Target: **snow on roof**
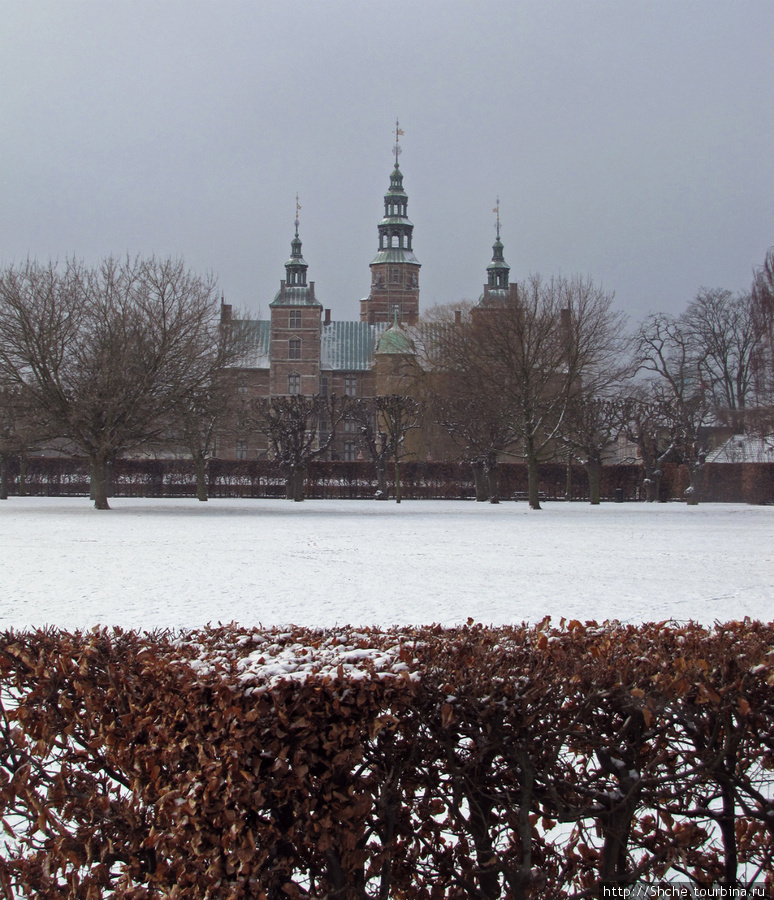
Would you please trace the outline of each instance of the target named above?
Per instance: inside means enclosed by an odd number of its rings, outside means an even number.
[[[770,437],[761,437],[750,435],[735,435],[714,451],[707,456],[707,463],[757,463],[774,462],[774,439]]]

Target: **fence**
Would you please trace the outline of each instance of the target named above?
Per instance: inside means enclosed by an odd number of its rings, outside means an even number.
[[[193,497],[196,493],[193,461],[182,459],[117,459],[110,468],[110,495],[118,497]],[[31,457],[26,462],[23,484],[20,478],[18,458],[7,459],[9,494],[59,497],[89,495],[89,465],[84,459]],[[774,503],[774,463],[738,463],[730,464],[708,464],[702,469],[701,501],[719,502]],[[280,498],[285,496],[285,480],[277,465],[268,460],[236,461],[213,459],[207,463],[208,492],[212,498]],[[401,483],[403,499],[469,499],[475,496],[472,472],[468,464],[427,461],[401,464]],[[376,472],[371,462],[314,461],[308,468],[305,495],[311,499],[372,499],[377,489]],[[641,497],[643,471],[638,465],[617,465],[602,467],[601,499],[635,501]],[[565,500],[569,473],[565,464],[552,463],[539,466],[540,490],[547,500]],[[526,465],[519,463],[502,463],[499,467],[499,496],[502,501],[526,492],[528,483]],[[670,464],[663,466],[659,500],[680,500],[689,483],[686,467]],[[573,500],[588,500],[588,484],[584,467],[576,463],[569,472]],[[390,490],[394,489],[390,470]]]

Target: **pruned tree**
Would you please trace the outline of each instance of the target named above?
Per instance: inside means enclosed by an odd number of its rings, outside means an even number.
[[[659,500],[662,466],[674,452],[678,442],[678,436],[672,428],[675,418],[671,410],[672,403],[663,396],[663,391],[655,390],[654,384],[643,384],[637,386],[623,402],[620,408],[620,425],[622,432],[637,448],[643,469],[642,489],[646,503]]]
[[[755,431],[769,438],[774,434],[774,248],[770,248],[762,266],[756,270],[751,292],[752,300],[752,318],[757,340],[753,362],[756,400]]]
[[[690,484],[685,495],[690,506],[699,503],[699,474],[705,462],[708,449],[707,428],[713,417],[712,393],[707,387],[702,376],[701,354],[696,354],[691,331],[681,320],[662,314],[650,315],[640,327],[637,338],[637,359],[640,369],[650,374],[650,391],[656,401],[660,416],[673,437],[675,451],[689,472]]]
[[[194,275],[181,260],[152,258],[120,261],[110,258],[92,270],[72,259],[63,266],[30,262],[0,272],[0,378],[28,392],[37,410],[54,425],[71,452],[85,454],[89,460],[95,507],[108,509],[107,473],[109,462],[125,451],[167,440],[170,424],[185,397],[212,378],[213,344],[217,343],[219,314],[214,278]]]
[[[309,396],[293,395],[256,399],[251,406],[250,417],[255,428],[266,436],[273,456],[286,480],[286,497],[298,503],[304,499],[304,481],[309,464],[327,452],[333,442],[337,426],[349,411],[349,398],[318,394]],[[320,429],[324,421],[327,431]]]
[[[388,499],[387,471],[391,460],[394,465],[395,502],[401,502],[400,462],[407,454],[405,443],[407,433],[421,425],[420,403],[411,396],[400,394],[389,394],[370,398],[364,398],[350,402],[347,416],[357,423],[362,444],[375,466],[377,477],[377,499]]]
[[[389,394],[376,397],[374,401],[377,421],[386,437],[386,446],[389,450],[389,456],[393,461],[394,468],[395,498],[397,503],[402,502],[400,467],[402,461],[408,454],[406,440],[408,433],[421,426],[421,406],[415,398],[402,394]]]
[[[18,491],[20,497],[26,495],[26,467],[29,453],[43,442],[47,435],[47,423],[37,415],[37,411],[27,391],[17,386],[0,386],[0,500],[8,498],[9,488],[9,464],[13,459],[17,459],[19,472]]]
[[[374,398],[353,398],[347,416],[357,424],[361,445],[373,463],[376,471],[377,485],[376,499],[387,500],[389,492],[387,474],[389,462],[392,457],[393,449],[379,419]]]
[[[461,458],[470,464],[472,468],[477,502],[499,503],[499,458],[504,449],[510,447],[517,438],[510,409],[487,391],[475,389],[471,381],[458,376],[450,376],[430,395],[429,408],[433,420],[445,430],[460,449]]]
[[[589,500],[592,505],[599,505],[602,467],[606,453],[621,432],[621,399],[614,397],[597,397],[580,391],[569,403],[561,430],[561,439],[574,459],[578,460],[586,469],[589,486]]]

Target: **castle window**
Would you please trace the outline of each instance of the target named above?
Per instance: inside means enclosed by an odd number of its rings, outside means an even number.
[[[394,248],[399,248],[399,236],[397,235],[392,235],[391,240],[391,247]]]
[[[399,283],[400,281],[400,270],[396,268],[395,267],[392,271],[392,282],[395,283]]]
[[[320,385],[320,394],[324,397],[328,396],[329,386],[329,381],[328,376],[324,375],[325,376],[321,376]]]
[[[349,396],[352,397],[357,396],[357,381],[358,381],[356,376],[346,376],[344,381],[345,383],[345,396]]]
[[[300,309],[292,309],[289,313],[289,327],[293,329],[302,328],[302,315]]]
[[[356,443],[353,441],[345,441],[344,446],[344,461],[355,461],[356,457]]]
[[[291,373],[288,377],[288,394],[293,395],[297,395],[301,393],[301,376],[297,373]]]
[[[288,358],[294,360],[301,360],[301,339],[294,338],[289,340]]]
[[[353,433],[357,431],[357,423],[354,419],[348,418],[344,422],[344,431],[347,433]]]
[[[236,458],[239,460],[243,460],[247,459],[247,441],[236,441]]]

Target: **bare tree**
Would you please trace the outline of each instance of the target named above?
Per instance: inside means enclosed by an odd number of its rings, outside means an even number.
[[[688,469],[690,477],[690,485],[686,492],[689,505],[696,505],[699,501],[699,473],[705,462],[708,448],[707,439],[707,427],[712,420],[713,412],[712,394],[703,382],[701,355],[696,353],[691,332],[683,321],[660,313],[649,317],[640,327],[637,340],[637,360],[641,369],[651,374],[650,389],[661,415],[673,435],[674,449]]]
[[[726,417],[735,433],[743,433],[745,429],[745,413],[752,394],[754,382],[754,364],[758,339],[753,316],[752,298],[750,294],[734,295],[728,290],[703,288],[680,318],[681,325],[690,340],[694,363],[700,375],[704,389],[708,391],[720,419]]]
[[[249,320],[243,316],[236,320],[222,321],[208,345],[207,356],[202,361],[207,372],[206,376],[192,383],[175,408],[170,435],[171,441],[181,443],[193,459],[196,479],[197,497],[199,501],[208,501],[207,463],[213,451],[217,436],[223,437],[224,431],[224,422],[232,421],[238,413],[239,401],[230,371],[243,361],[249,344]]]
[[[339,398],[334,395],[291,395],[271,398],[261,398],[253,402],[251,416],[254,426],[267,437],[271,451],[286,479],[286,497],[298,503],[304,499],[304,480],[310,463],[327,452],[335,436],[337,426],[348,412],[348,398]],[[327,428],[327,435],[320,427],[324,421]]]
[[[622,349],[623,321],[611,308],[613,296],[584,278],[542,280],[537,274],[522,284],[506,298],[472,309],[470,321],[446,333],[443,352],[436,355],[441,371],[451,372],[461,385],[467,381],[478,391],[483,405],[497,405],[508,414],[512,440],[499,450],[527,461],[530,508],[540,510],[538,464],[554,457],[560,444],[559,435],[569,405],[582,389],[594,393],[618,368]]]
[[[184,398],[212,378],[212,342],[217,342],[219,313],[214,279],[199,277],[187,270],[181,260],[136,259],[119,262],[111,258],[92,270],[71,259],[62,268],[53,263],[45,266],[29,260],[20,267],[9,267],[0,274],[0,378],[28,392],[37,410],[51,421],[71,451],[88,456],[95,507],[107,510],[107,471],[109,463],[123,452],[168,439],[170,423]]]

